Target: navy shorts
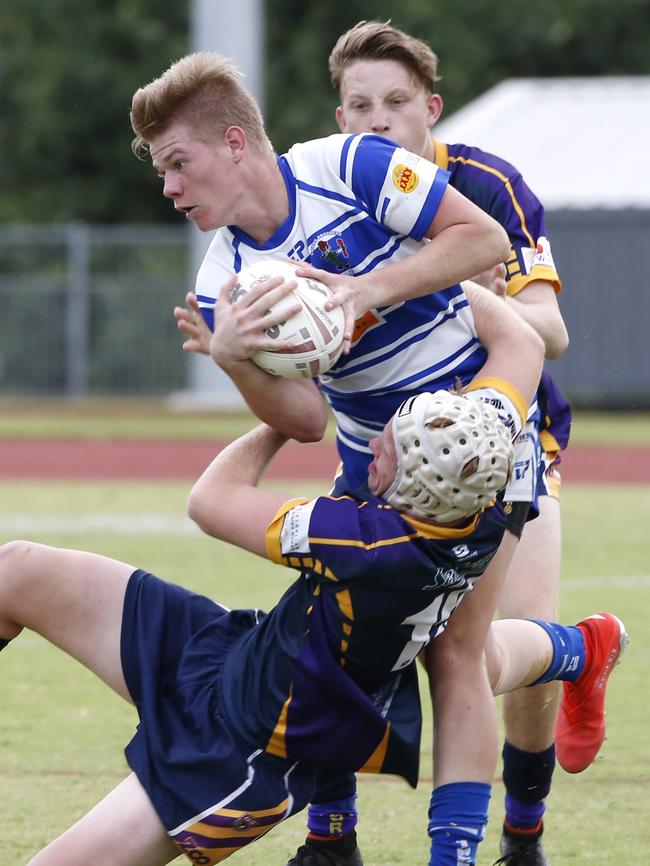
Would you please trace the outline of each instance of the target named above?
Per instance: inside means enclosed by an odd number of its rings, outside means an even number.
[[[235,735],[220,707],[220,681],[224,661],[232,645],[263,616],[257,610],[228,610],[207,598],[138,570],[130,578],[126,592],[122,624],[121,655],[125,680],[141,719],[135,735],[125,750],[127,761],[138,777],[171,838],[194,864],[216,864],[268,831],[273,826],[306,806],[313,793],[314,774],[311,769],[265,753],[259,744],[248,744]]]

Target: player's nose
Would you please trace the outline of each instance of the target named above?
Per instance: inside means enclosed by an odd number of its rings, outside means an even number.
[[[382,108],[375,108],[371,116],[371,128],[373,132],[378,133],[384,132],[389,129],[390,125],[387,114]]]

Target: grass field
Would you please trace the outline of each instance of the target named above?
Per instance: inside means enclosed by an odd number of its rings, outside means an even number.
[[[602,609],[614,609],[626,622],[633,639],[623,664],[612,679],[609,694],[610,738],[596,764],[580,777],[568,776],[558,769],[548,807],[546,849],[554,866],[622,862],[630,866],[647,866],[646,844],[639,844],[639,829],[647,819],[650,796],[649,756],[646,729],[649,710],[647,672],[650,661],[650,638],[645,612],[650,610],[650,579],[646,558],[650,500],[647,488],[575,487],[564,491],[564,550],[562,614],[566,622]],[[121,749],[133,732],[135,713],[85,671],[34,635],[24,634],[2,654],[3,697],[0,715],[0,780],[4,794],[0,838],[0,863],[22,863],[118,783],[127,770]],[[230,606],[270,606],[285,588],[289,575],[279,568],[202,536],[182,517],[188,485],[177,483],[41,483],[0,484],[0,540],[21,536],[59,545],[86,548],[134,563],[207,594]],[[360,782],[360,841],[367,866],[427,863],[426,812],[430,791],[430,721],[427,717],[419,789],[414,792],[398,779],[363,778]],[[298,816],[240,855],[236,863],[282,866],[303,837],[303,819]],[[495,860],[504,788],[495,781],[488,836],[478,861],[486,866]]]

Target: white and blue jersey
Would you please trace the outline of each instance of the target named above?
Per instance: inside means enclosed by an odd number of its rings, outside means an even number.
[[[353,277],[405,259],[427,242],[425,235],[436,215],[450,176],[446,171],[387,140],[371,135],[337,135],[296,145],[277,160],[286,184],[290,210],[287,220],[261,245],[234,226],[217,231],[197,276],[196,293],[206,320],[212,326],[212,308],[220,288],[233,273],[260,260],[289,258]],[[381,429],[402,401],[417,392],[449,388],[459,381],[466,383],[475,375],[487,356],[478,339],[466,297],[459,284],[434,294],[369,311],[357,322],[350,354],[342,358],[319,382],[337,420],[338,446],[352,488],[365,481],[370,455],[368,443]]]

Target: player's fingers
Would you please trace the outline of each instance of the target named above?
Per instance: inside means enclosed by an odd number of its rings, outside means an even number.
[[[296,269],[297,276],[313,279],[324,283],[328,286],[332,279],[336,279],[336,275],[324,270],[316,268],[310,264],[306,263],[302,263]]]
[[[298,283],[290,280],[264,292],[249,303],[248,309],[252,315],[258,318],[267,316],[271,310],[275,311],[279,317],[278,321],[284,321],[289,315],[293,315],[302,307],[296,298],[293,302],[290,296]]]
[[[344,335],[342,353],[346,355],[349,353],[351,347],[351,343],[354,331],[355,323],[356,319],[354,305],[352,298],[348,298],[348,300],[343,304],[343,308],[345,317],[344,322]]]

